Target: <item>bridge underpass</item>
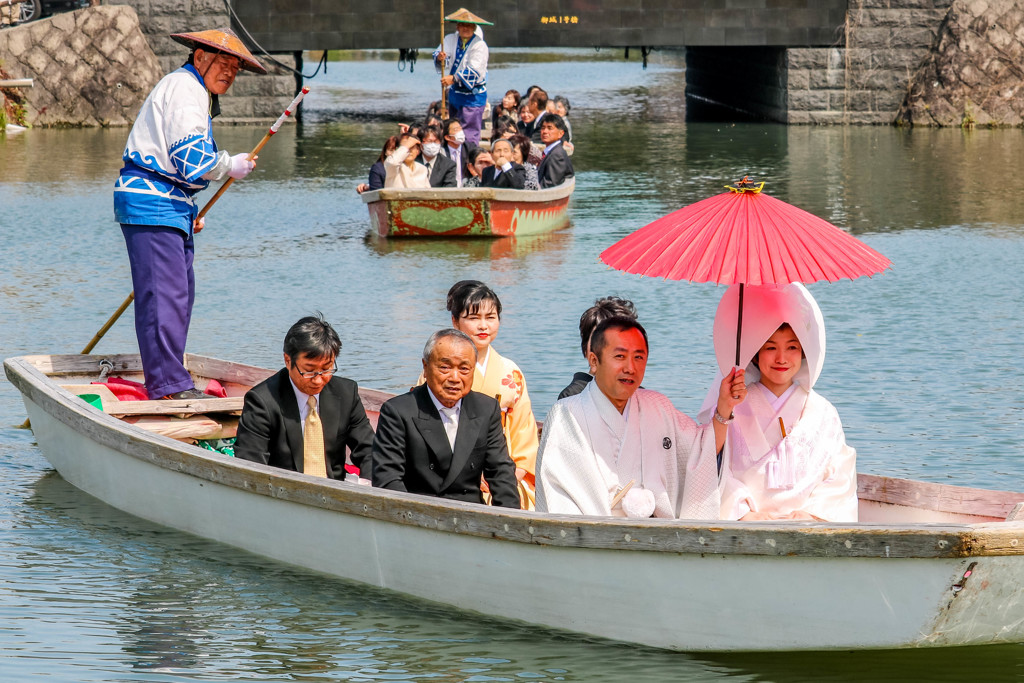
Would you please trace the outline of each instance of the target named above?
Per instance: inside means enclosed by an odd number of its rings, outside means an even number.
[[[742,116],[788,122],[787,51],[792,48],[828,48],[842,43],[848,0],[479,0],[463,6],[496,25],[484,28],[489,47],[588,47],[645,49],[650,48],[686,49],[688,100],[718,103]],[[350,0],[235,0],[232,6],[239,22],[259,45],[270,53],[291,53],[300,61],[303,50],[431,49],[440,42],[440,4],[399,0],[375,0],[372,4]],[[445,8],[450,13],[461,5],[449,0]]]

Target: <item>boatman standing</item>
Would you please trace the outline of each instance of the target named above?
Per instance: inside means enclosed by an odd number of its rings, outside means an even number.
[[[493,25],[465,9],[461,8],[444,19],[457,23],[457,31],[445,36],[442,43],[433,54],[436,69],[442,74],[441,83],[448,88],[447,102],[451,110],[450,116],[458,119],[468,141],[479,145],[484,113],[487,102],[486,82],[489,51],[483,37],[482,25]]]
[[[230,29],[216,29],[201,32],[174,34],[170,37],[192,49],[185,65],[164,77],[145,100],[129,135],[123,158],[124,164],[114,188],[114,216],[121,225],[129,257],[135,297],[135,325],[149,399],[186,399],[207,397],[196,388],[182,361],[194,298],[193,235],[203,228],[193,196],[223,177],[244,178],[255,166],[246,153],[232,155],[218,149],[211,132],[212,118],[219,113],[218,96],[227,92],[240,68],[260,74],[268,73]]]

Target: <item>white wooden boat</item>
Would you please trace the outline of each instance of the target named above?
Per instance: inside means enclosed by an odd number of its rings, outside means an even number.
[[[695,651],[906,648],[1024,641],[1024,522],[1010,521],[1024,495],[860,475],[861,524],[845,525],[818,523],[697,523],[560,516],[488,508],[325,480],[233,459],[190,445],[186,432],[220,434],[231,430],[220,415],[200,415],[197,410],[238,410],[244,390],[272,371],[191,355],[185,361],[201,387],[210,378],[219,378],[233,398],[195,402],[161,401],[159,406],[106,405],[104,414],[75,395],[99,373],[99,356],[21,356],[4,361],[7,377],[21,392],[42,453],[73,486],[133,515],[281,561],[471,611],[661,648]],[[177,430],[178,440],[159,433],[156,410],[195,414]],[[138,356],[106,356],[118,376],[140,379]],[[129,424],[110,413],[149,412],[152,424]],[[367,411],[374,411],[386,394],[366,391]],[[205,431],[196,418],[222,425]]]

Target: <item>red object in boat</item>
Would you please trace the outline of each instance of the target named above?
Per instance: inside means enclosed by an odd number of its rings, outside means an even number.
[[[760,192],[760,186],[745,179],[727,192],[695,203],[662,217],[622,239],[601,253],[600,260],[616,269],[640,275],[678,280],[747,285],[805,283],[851,279],[879,273],[892,265],[890,260],[864,243],[824,220],[799,208]]]

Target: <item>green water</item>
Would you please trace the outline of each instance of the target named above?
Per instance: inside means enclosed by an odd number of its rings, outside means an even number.
[[[861,471],[990,488],[1024,490],[1020,353],[1024,216],[1015,174],[1024,150],[1023,131],[793,128],[771,125],[685,122],[680,63],[671,55],[657,54],[648,71],[609,52],[569,51],[550,57],[520,52],[499,53],[492,64],[491,93],[539,82],[572,101],[578,183],[571,205],[572,226],[562,233],[520,241],[382,242],[365,239],[368,214],[354,191],[396,121],[411,120],[434,95],[434,81],[425,61],[403,74],[379,54],[330,64],[327,76],[314,80],[303,127],[288,126],[261,152],[258,170],[223,196],[197,240],[197,299],[188,349],[275,368],[284,331],[298,316],[321,309],[342,335],[341,371],[368,387],[400,392],[416,379],[419,352],[429,332],[447,323],[443,296],[453,281],[474,276],[494,286],[506,309],[496,347],[523,367],[539,418],[581,363],[575,321],[595,297],[614,293],[634,299],[651,337],[651,359],[644,385],[667,393],[681,410],[694,414],[713,375],[711,321],[721,287],[640,279],[607,269],[596,258],[606,246],[664,214],[720,191],[722,185],[748,174],[769,181],[766,191],[846,228],[894,261],[893,270],[869,280],[811,285],[827,321],[829,353],[817,388],[837,406]],[[292,568],[154,526],[107,507],[70,487],[41,458],[30,432],[14,428],[25,418],[19,395],[5,380],[0,385],[0,681],[353,680],[519,681],[832,680],[993,680],[1018,678],[1024,657],[1021,646],[904,652],[705,656],[672,654],[475,618]],[[32,130],[0,144],[0,355],[79,351],[131,289],[123,241],[112,219],[111,192],[127,130]],[[215,133],[221,147],[237,152],[255,146],[264,129],[220,126]],[[129,312],[100,343],[97,353],[133,352],[136,346]]]

